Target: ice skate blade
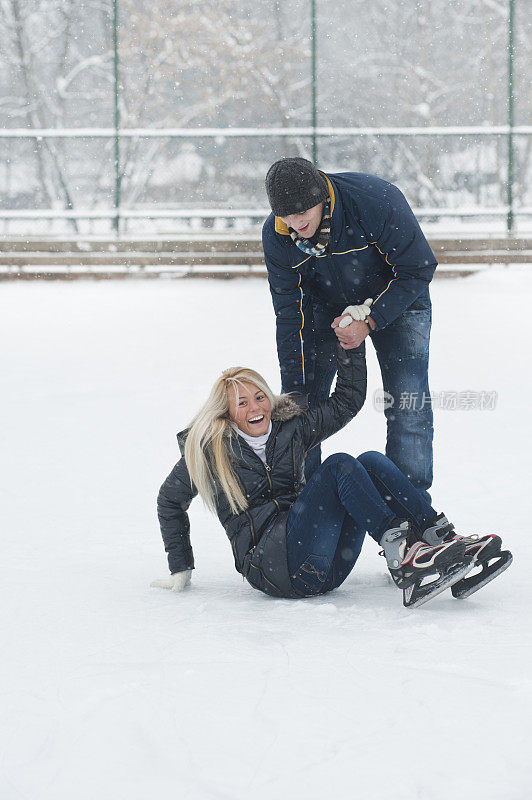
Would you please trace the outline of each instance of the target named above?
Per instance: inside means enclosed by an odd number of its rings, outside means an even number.
[[[461,565],[451,572],[444,575],[439,579],[425,586],[417,587],[415,584],[407,589],[403,590],[403,605],[407,608],[416,608],[424,604],[455,584],[459,581],[463,580],[468,573],[474,568],[474,562],[469,562]]]
[[[502,560],[498,562],[498,566],[494,564],[491,572],[489,566],[476,575],[458,582],[451,587],[452,595],[457,599],[466,599],[497,577],[509,567],[513,560],[512,554],[508,551],[503,551],[497,555],[502,556]],[[477,583],[473,582],[477,578],[481,579]],[[484,573],[484,578],[481,577]]]

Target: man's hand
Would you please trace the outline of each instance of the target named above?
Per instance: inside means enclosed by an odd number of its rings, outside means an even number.
[[[369,333],[370,329],[365,321],[353,321],[345,327],[340,327],[340,320],[350,318],[349,315],[343,315],[334,319],[331,326],[334,330],[341,347],[346,350],[353,349],[359,346],[365,339]]]
[[[358,321],[363,321],[371,314],[371,306],[374,300],[368,297],[363,304],[346,307],[342,313],[342,315],[350,315],[353,320]],[[340,322],[340,327],[345,327],[349,324],[349,320],[345,319]]]

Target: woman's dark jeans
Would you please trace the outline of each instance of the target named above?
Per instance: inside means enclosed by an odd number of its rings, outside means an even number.
[[[350,573],[360,553],[366,532],[378,543],[396,519],[409,520],[420,537],[436,513],[422,494],[387,457],[371,450],[356,458],[343,453],[332,455],[317,469],[293,505],[287,521],[287,541],[288,563],[292,582],[295,590],[305,596],[321,594],[339,586]]]

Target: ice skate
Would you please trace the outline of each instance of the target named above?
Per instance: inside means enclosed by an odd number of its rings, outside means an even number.
[[[473,557],[466,554],[466,544],[458,539],[432,544],[417,540],[408,522],[403,522],[387,530],[380,541],[391,574],[395,584],[403,591],[403,605],[410,608],[420,606],[464,578],[473,567]]]
[[[489,534],[484,536],[474,535],[467,537],[461,537],[454,531],[454,527],[447,519],[444,514],[440,514],[434,521],[432,526],[425,531],[422,538],[429,544],[436,544],[442,541],[460,541],[466,544],[466,554],[473,559],[473,569],[470,574],[452,585],[451,590],[454,598],[465,599],[497,577],[511,565],[513,557],[509,550],[501,551],[502,541],[500,537],[494,534]]]

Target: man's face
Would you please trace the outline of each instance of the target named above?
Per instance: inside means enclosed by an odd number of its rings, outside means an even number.
[[[320,224],[323,215],[324,201],[317,205],[301,213],[293,214],[280,218],[288,227],[292,228],[302,237],[308,239],[314,236]]]

